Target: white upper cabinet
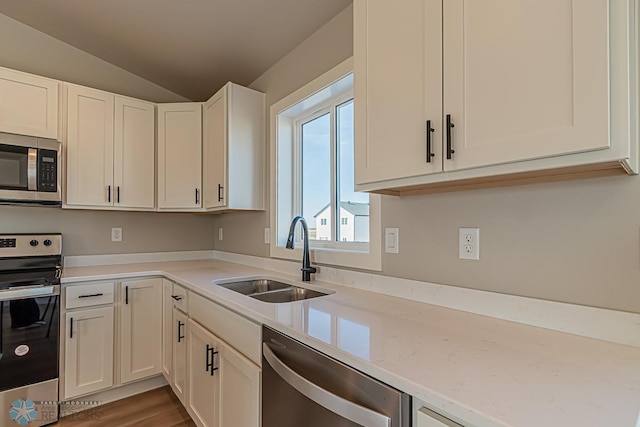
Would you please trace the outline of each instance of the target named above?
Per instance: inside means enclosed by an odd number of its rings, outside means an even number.
[[[354,42],[357,49],[354,56],[355,77],[355,125],[357,130],[356,159],[356,183],[370,182],[438,172],[442,171],[442,148],[434,142],[440,137],[442,128],[442,99],[441,78],[442,72],[441,17],[438,9],[429,11],[425,0],[405,0],[400,8],[395,2],[378,0],[366,1],[356,1],[355,28]],[[427,133],[427,124],[436,131]]]
[[[155,108],[153,104],[123,97],[115,97],[115,129],[114,154],[114,181],[115,191],[114,206],[124,207],[134,209],[155,209]]]
[[[226,210],[264,210],[264,154],[265,148],[264,131],[265,101],[264,94],[232,83],[228,83],[204,104],[203,166],[204,174],[204,208],[209,211]]]
[[[577,2],[568,0],[407,0],[400,8],[381,0],[354,0],[354,63],[356,119],[356,186],[358,190],[397,194],[470,188],[477,184],[557,177],[573,177],[637,172],[637,97],[630,82],[637,81],[634,22],[628,0],[598,0]]]
[[[454,153],[451,160],[445,162],[445,170],[462,169],[606,148],[610,146],[609,133],[609,91],[608,0],[577,1],[569,0],[444,0],[444,113],[450,116],[455,127],[451,130]]]
[[[65,84],[67,112],[66,165],[66,202],[64,206],[68,208],[88,208],[132,210],[153,210],[155,206],[155,111],[154,104],[76,85]]]
[[[59,139],[58,123],[59,119],[58,113],[59,109],[59,90],[60,82],[50,79],[4,68],[0,68],[0,132],[19,134],[54,139]]]
[[[158,104],[158,119],[157,126],[158,148],[158,210],[176,211],[197,210],[202,207],[202,103],[175,103],[173,104]]]
[[[113,206],[114,120],[114,95],[105,92],[84,87],[65,84],[67,104],[66,173],[66,206],[77,206],[108,207]]]

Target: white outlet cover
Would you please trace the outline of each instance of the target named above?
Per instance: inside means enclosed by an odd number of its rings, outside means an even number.
[[[122,228],[112,228],[111,231],[111,238],[112,242],[121,242],[122,240]]]
[[[472,260],[480,260],[480,249],[479,228],[459,228],[459,259]]]
[[[385,228],[385,252],[390,253],[399,254],[399,228]]]

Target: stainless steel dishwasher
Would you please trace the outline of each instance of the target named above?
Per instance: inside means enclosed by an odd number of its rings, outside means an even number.
[[[276,331],[265,326],[263,330],[262,417],[262,427],[269,427],[407,427],[411,426],[411,401],[409,396]]]

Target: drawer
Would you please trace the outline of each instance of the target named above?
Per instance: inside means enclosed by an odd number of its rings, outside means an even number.
[[[115,298],[114,293],[114,282],[106,282],[104,283],[95,283],[66,287],[65,291],[66,301],[65,308],[68,309],[101,305],[114,303]]]
[[[261,326],[227,309],[196,294],[191,293],[189,300],[189,317],[197,322],[259,366],[261,366]]]
[[[172,294],[173,302],[173,306],[178,309],[186,313],[188,306],[188,294],[187,289],[177,284],[173,283],[173,289]]]

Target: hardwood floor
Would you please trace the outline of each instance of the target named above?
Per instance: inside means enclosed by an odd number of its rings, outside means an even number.
[[[162,427],[195,426],[185,409],[171,390],[168,385],[139,395],[124,399],[66,417],[60,420],[54,427],[127,427],[131,426],[150,427]]]

